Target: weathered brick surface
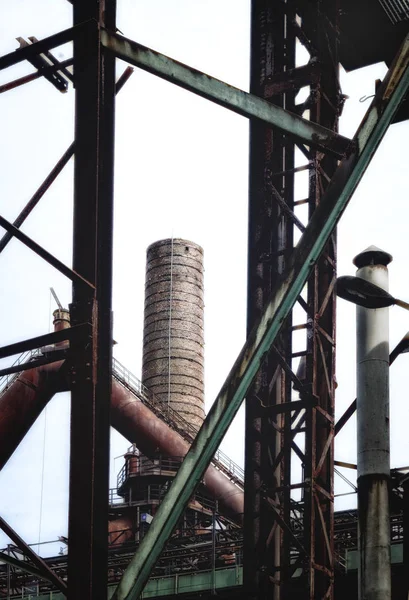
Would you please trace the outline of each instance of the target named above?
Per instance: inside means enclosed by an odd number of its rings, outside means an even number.
[[[148,247],[147,258],[145,293],[145,311],[142,380],[145,386],[152,391],[160,401],[167,403],[193,425],[200,426],[204,416],[204,384],[203,255],[203,250],[192,242],[180,239],[167,239],[155,243]]]

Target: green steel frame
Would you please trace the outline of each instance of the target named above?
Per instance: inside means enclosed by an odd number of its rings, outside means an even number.
[[[73,39],[76,89],[76,113],[74,191],[74,256],[72,272],[54,261],[54,266],[74,280],[73,325],[81,327],[90,325],[93,334],[72,342],[71,372],[72,398],[68,588],[68,598],[98,600],[106,594],[107,541],[106,537],[109,440],[109,408],[112,335],[111,330],[112,240],[115,59],[120,58],[251,119],[279,129],[299,142],[337,157],[343,158],[305,230],[281,278],[247,340],[160,508],[147,535],[125,573],[113,597],[117,600],[136,599],[141,592],[157,559],[255,378],[264,358],[270,350],[314,268],[362,176],[409,88],[409,39],[406,40],[351,143],[333,132],[252,95],[241,91],[115,34],[115,0],[73,0],[75,27],[0,58],[0,70]],[[40,247],[31,244],[32,249],[49,259]],[[81,503],[76,496],[77,488],[82,488]],[[3,221],[15,236],[16,231]]]
[[[409,35],[375,97],[354,137],[351,153],[343,159],[319,205],[310,220],[296,248],[289,267],[267,305],[259,322],[255,325],[203,424],[168,493],[164,499],[146,536],[126,571],[114,595],[114,600],[136,600],[141,592],[158,557],[187,505],[188,501],[232,421],[257,374],[264,356],[270,349],[301,292],[389,126],[399,106],[409,89]]]

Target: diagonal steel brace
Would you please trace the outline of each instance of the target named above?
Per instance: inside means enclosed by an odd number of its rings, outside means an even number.
[[[271,297],[260,320],[253,329],[215,401],[192,446],[185,458],[147,533],[125,572],[113,596],[113,600],[137,600],[165,544],[177,524],[204,472],[238,410],[257,373],[264,356],[270,349],[303,288],[312,270],[334,230],[393,118],[396,111],[409,89],[409,35],[405,40],[381,87],[378,91],[354,138],[354,151],[338,168],[320,204],[314,213],[293,255],[291,263],[281,282]]]

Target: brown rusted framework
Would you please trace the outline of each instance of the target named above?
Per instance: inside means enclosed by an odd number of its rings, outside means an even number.
[[[266,358],[246,407],[246,430],[245,547],[244,552],[245,584],[252,597],[288,600],[298,590],[297,598],[321,599],[333,597],[334,560],[333,543],[333,453],[334,399],[336,241],[334,237],[316,266],[305,292],[299,299],[297,317],[288,320],[273,351]],[[252,121],[250,133],[250,166],[248,306],[248,331],[260,315],[267,299],[287,265],[293,250],[296,233],[301,231],[319,203],[337,164],[334,158],[293,141],[287,136]],[[307,11],[291,0],[256,0],[252,3],[251,92],[336,132],[343,101],[338,79],[337,41],[336,37],[337,3],[331,2],[331,19],[321,13],[319,0],[309,2]],[[308,50],[309,60],[304,66],[296,67],[296,43]],[[309,85],[308,97],[300,104],[295,103],[296,93]],[[301,196],[297,180],[306,172],[309,182]],[[293,344],[294,331],[305,333],[303,343]],[[294,163],[296,148],[302,159],[302,165]],[[305,32],[305,25],[308,31],[314,30],[314,45]],[[292,577],[302,569],[302,577]]]
[[[25,59],[38,64],[37,58],[63,43],[74,41],[74,57],[68,61],[39,69],[37,73],[0,87],[0,93],[43,76],[53,83],[70,63],[75,65],[76,111],[75,140],[12,225],[1,217],[0,224],[8,232],[0,241],[0,253],[13,235],[73,281],[72,330],[1,348],[2,357],[47,342],[70,340],[70,346],[61,349],[64,367],[57,361],[58,384],[51,375],[52,393],[63,386],[72,390],[68,588],[69,599],[98,600],[107,594],[107,507],[109,443],[109,410],[111,391],[111,328],[115,64],[116,56],[252,119],[251,123],[250,159],[248,331],[266,307],[267,299],[290,264],[296,240],[317,208],[341,157],[348,147],[354,160],[361,158],[360,149],[335,134],[344,99],[338,82],[338,0],[252,0],[251,96],[115,34],[115,0],[72,0],[75,26],[0,58],[0,70]],[[266,357],[247,401],[246,430],[246,488],[244,530],[244,557],[246,597],[316,600],[333,599],[334,562],[333,531],[333,472],[336,242],[334,235],[318,262],[292,316],[288,318],[271,352]],[[74,248],[72,269],[61,263],[18,229],[74,153],[75,157],[74,186]],[[306,127],[293,115],[282,127],[276,114],[268,114],[259,98],[322,126]],[[302,67],[296,64],[297,43],[306,49],[310,58]],[[298,178],[308,173],[308,185],[304,195],[299,195]],[[308,85],[307,99],[297,105],[296,94]],[[337,179],[348,178],[353,171],[353,161]],[[295,342],[295,332],[304,332],[304,343]],[[295,150],[302,159],[302,164],[295,163]],[[39,368],[50,360],[30,364]]]
[[[39,69],[36,76],[45,76],[51,83],[64,82],[61,75],[67,70],[48,51],[66,41],[73,41],[74,82],[76,90],[75,121],[75,142],[67,151],[12,225],[1,217],[1,225],[8,231],[0,243],[0,252],[11,238],[15,237],[73,281],[72,325],[76,336],[59,333],[65,339],[71,338],[64,375],[71,389],[71,414],[68,597],[73,600],[95,600],[106,596],[108,555],[109,416],[112,372],[112,333],[111,329],[114,135],[115,57],[103,49],[100,38],[102,27],[115,32],[116,0],[80,0],[73,2],[73,27],[39,42],[33,37],[32,44],[22,41],[20,50],[0,58],[0,68],[5,68],[26,59]],[[73,154],[75,158],[74,173],[74,216],[73,269],[68,268],[18,229]],[[38,338],[3,348],[3,356],[8,356],[46,340]],[[56,67],[55,72],[43,67],[42,55],[46,55]],[[5,87],[3,91],[32,80],[24,78]],[[45,336],[52,343],[52,336]]]

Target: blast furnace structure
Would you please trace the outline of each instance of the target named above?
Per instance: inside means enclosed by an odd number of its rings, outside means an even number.
[[[76,94],[75,139],[13,224],[0,216],[0,226],[8,230],[0,242],[0,252],[14,236],[72,281],[71,327],[0,348],[0,359],[29,351],[28,359],[0,371],[6,377],[22,372],[3,389],[0,460],[3,465],[52,395],[62,389],[71,389],[69,544],[67,571],[58,576],[58,560],[45,564],[3,520],[0,525],[28,558],[2,556],[24,582],[25,571],[44,578],[71,600],[100,600],[106,596],[109,572],[107,522],[121,518],[107,503],[110,422],[133,443],[135,437],[144,456],[157,462],[158,445],[166,456],[184,458],[158,509],[154,521],[116,590],[115,599],[137,599],[186,509],[197,515],[206,511],[190,506],[200,481],[231,515],[243,513],[243,493],[226,461],[213,456],[241,403],[247,399],[244,524],[244,588],[238,576],[219,593],[261,600],[334,600],[334,580],[342,596],[356,588],[353,577],[341,578],[346,566],[342,553],[352,543],[355,527],[353,513],[334,519],[334,438],[354,411],[353,404],[336,425],[334,421],[336,226],[390,124],[407,118],[409,79],[408,5],[401,0],[251,0],[251,61],[250,94],[123,37],[116,27],[116,0],[73,0],[73,27],[39,41],[33,38],[0,59],[0,70],[28,60],[37,72],[1,86],[2,93],[41,77],[63,92],[73,80]],[[144,386],[112,358],[112,289],[115,96],[130,75],[129,67],[115,84],[115,59],[120,59],[250,119],[250,160],[248,266],[248,339],[197,436],[195,428],[204,416],[199,381],[199,353],[194,350],[195,369],[186,369],[190,360],[171,343],[182,297],[173,302],[173,242],[153,247],[149,277],[154,271],[154,253],[167,252],[167,299],[161,301],[161,284],[152,282],[162,320],[146,313],[143,380],[162,397],[157,403]],[[75,155],[73,253],[71,269],[19,229],[71,156]],[[345,99],[339,82],[339,66],[352,70],[384,60],[389,70],[376,89],[366,115],[352,140],[337,134],[338,122]],[[392,500],[392,541],[402,541],[402,503],[407,506],[407,483],[395,472]],[[127,457],[129,479],[144,477],[146,467],[133,455]],[[73,56],[62,63],[50,51],[72,40]],[[408,580],[402,572],[392,585],[392,594],[408,595]],[[182,384],[196,389],[185,406],[181,397],[181,365],[189,374]],[[308,184],[301,195],[295,196],[297,175],[308,172]],[[304,349],[293,348],[293,331],[305,332]],[[307,51],[308,59],[301,65],[295,60],[298,43]],[[217,579],[214,573],[201,590],[214,595]],[[303,309],[302,323],[291,320],[295,303]],[[165,343],[162,353],[154,343],[153,326]],[[408,573],[409,535],[405,535],[403,555]],[[300,357],[305,364],[305,378],[296,376]],[[297,103],[297,93],[306,87],[306,99]],[[187,423],[174,408],[182,408],[191,424]],[[295,164],[295,150],[299,151],[303,163]],[[165,369],[174,379],[163,383]],[[199,314],[190,321],[200,328]],[[125,499],[132,488],[122,486]],[[298,399],[292,398],[292,386],[298,391]],[[154,471],[165,467],[153,461]],[[131,522],[129,539],[136,534]]]

